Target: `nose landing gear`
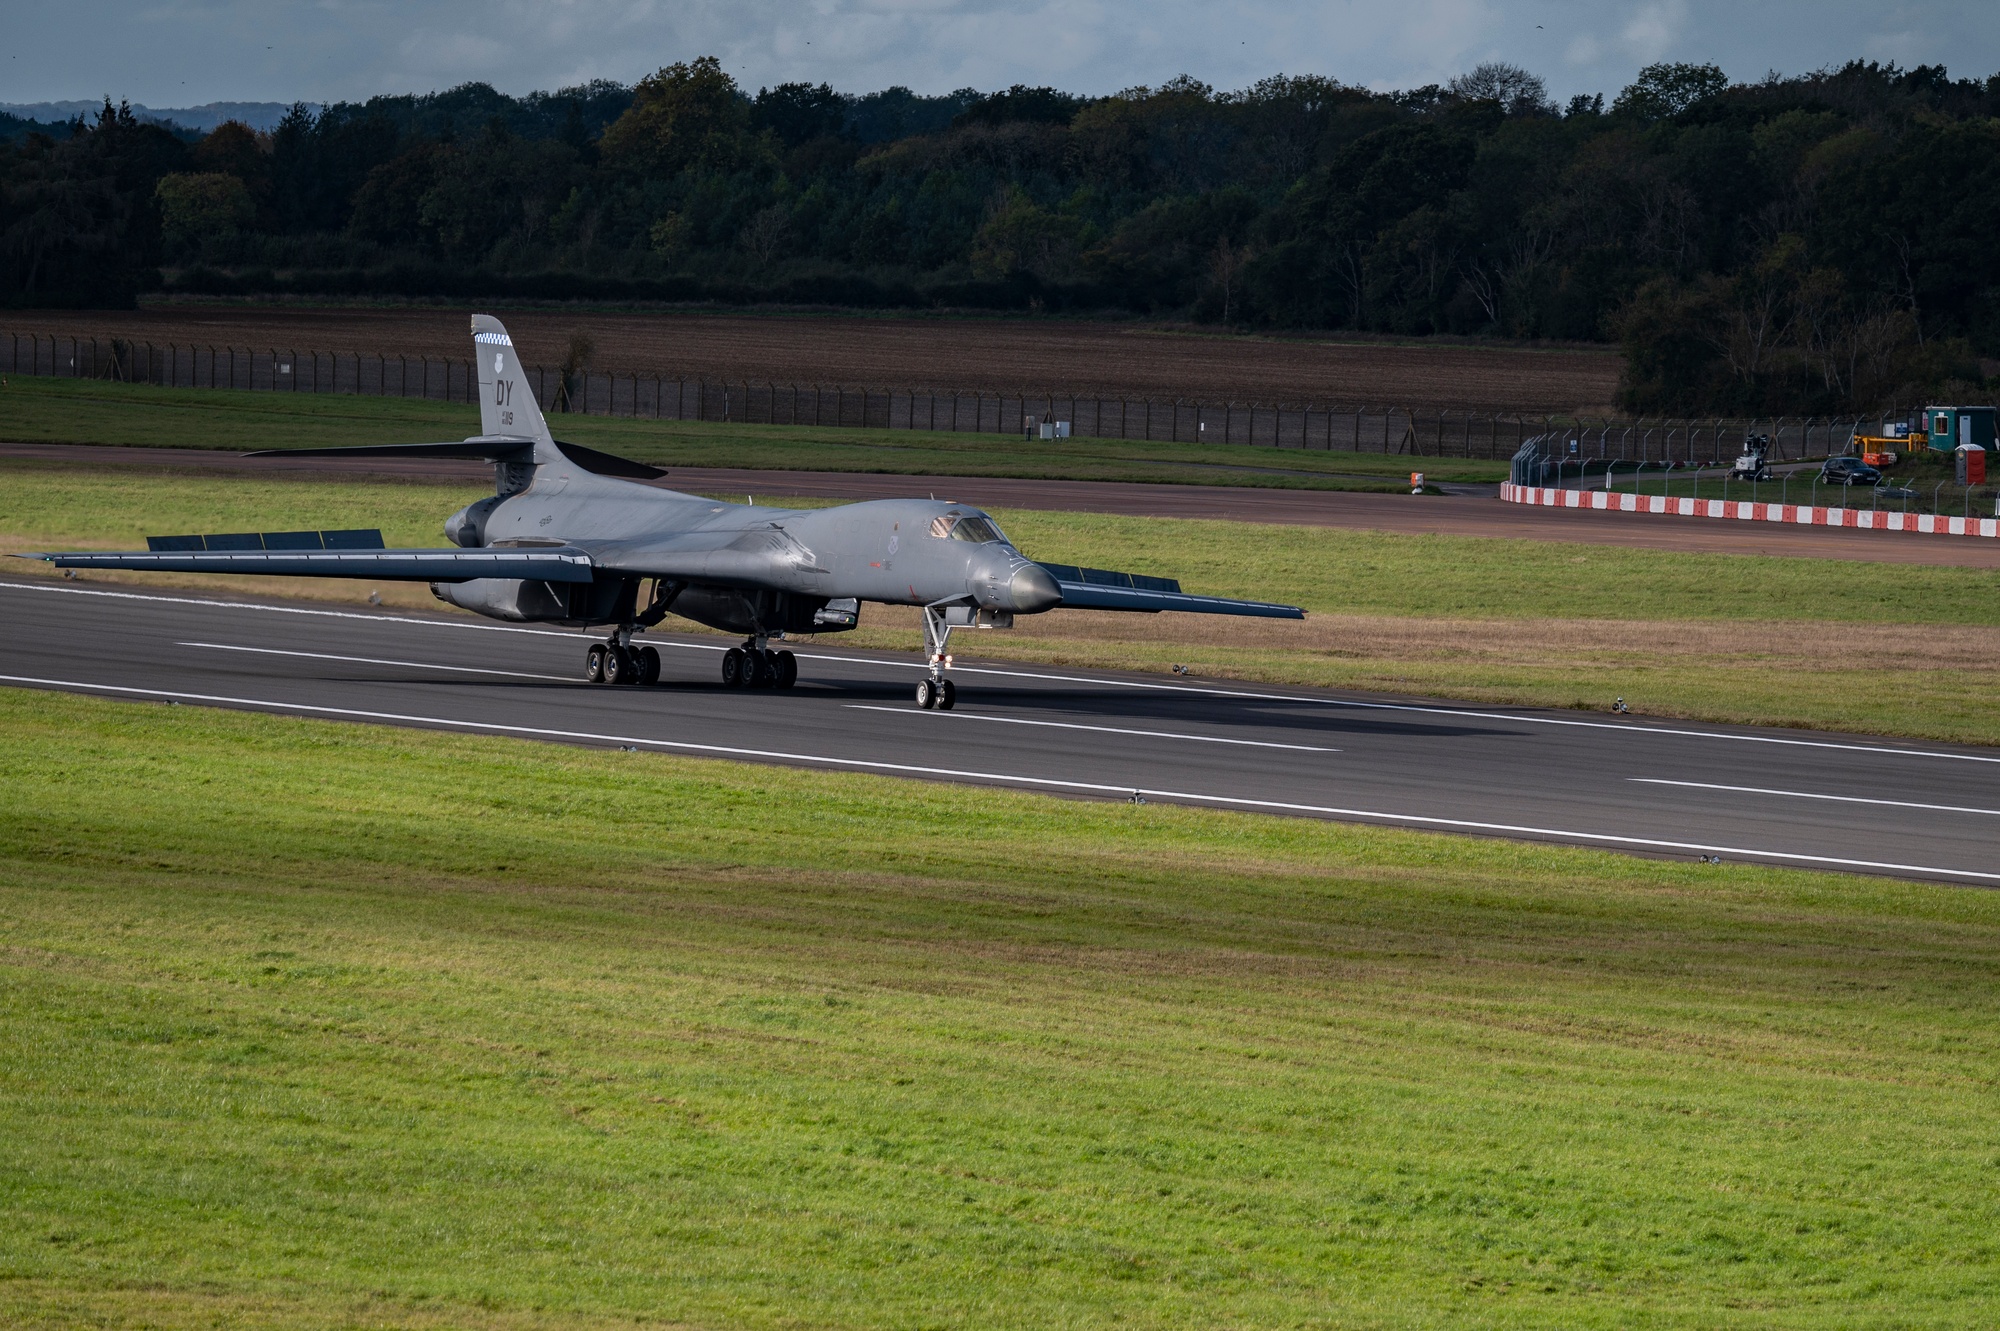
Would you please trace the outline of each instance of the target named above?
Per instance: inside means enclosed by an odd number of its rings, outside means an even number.
[[[915,696],[918,706],[923,709],[950,710],[955,706],[956,690],[954,683],[945,677],[943,672],[951,667],[952,659],[947,650],[950,635],[954,626],[947,619],[945,608],[957,601],[935,603],[922,607],[923,627],[930,674],[918,684]]]

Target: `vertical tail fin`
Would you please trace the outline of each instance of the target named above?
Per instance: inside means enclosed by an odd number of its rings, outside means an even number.
[[[559,460],[551,436],[506,329],[499,320],[487,315],[472,315],[471,324],[478,375],[483,434],[489,436],[513,436],[535,440],[535,462],[547,463]]]

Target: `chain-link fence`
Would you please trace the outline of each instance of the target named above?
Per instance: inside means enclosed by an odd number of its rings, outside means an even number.
[[[1772,461],[1821,457],[1844,451],[1855,434],[1873,428],[1873,417],[1662,420],[1537,416],[1516,413],[1424,410],[1391,405],[1247,402],[969,388],[888,387],[703,378],[633,370],[577,370],[528,365],[538,400],[549,411],[669,420],[1023,435],[1062,421],[1075,437],[1505,460],[1536,438],[1553,473],[1601,470],[1606,461],[1692,465],[1732,459],[1749,433],[1769,436]],[[11,373],[116,380],[185,388],[353,394],[473,402],[478,378],[470,358],[385,355],[0,332],[0,358]]]

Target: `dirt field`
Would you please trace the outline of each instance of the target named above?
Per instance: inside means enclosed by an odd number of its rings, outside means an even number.
[[[528,363],[559,363],[572,332],[586,332],[595,342],[594,368],[804,383],[1046,391],[1266,403],[1305,402],[1560,413],[1608,411],[1622,363],[1616,351],[1344,342],[1196,333],[1137,324],[1021,320],[501,310]],[[163,343],[463,357],[469,351],[464,311],[432,309],[163,306],[134,312],[17,311],[0,318],[0,333],[123,336]]]

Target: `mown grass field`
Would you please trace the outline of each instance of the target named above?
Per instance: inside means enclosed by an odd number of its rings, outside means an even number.
[[[640,420],[575,415],[550,418],[557,437],[658,465],[1130,481],[1356,490],[1403,490],[1413,466],[1435,481],[1499,481],[1506,477],[1506,463],[1372,454],[1088,439],[1042,442],[991,434],[869,430]],[[477,408],[464,404],[393,398],[165,388],[82,380],[12,377],[0,395],[0,441],[229,449],[321,447],[458,439],[478,432]]]
[[[2000,896],[1957,888],[1681,863],[1190,810],[1056,801],[1028,795],[4,691],[0,728],[0,1322],[12,1326],[238,1327],[1989,1326],[1999,1314]]]
[[[1179,663],[1205,676],[1357,688],[1500,703],[1607,709],[1618,696],[1642,713],[2000,744],[2000,574],[1986,570],[1660,552],[1645,549],[1010,510],[999,514],[1007,531],[1031,557],[1178,576],[1191,591],[1291,601],[1310,610],[1306,623],[1066,612],[1021,620],[1015,632],[960,635],[960,655],[1164,672]],[[0,463],[0,550],[139,547],[148,533],[380,525],[391,544],[440,545],[442,517],[482,491],[445,485],[202,476]],[[87,577],[352,600],[378,593],[391,605],[437,608],[426,588],[307,581],[91,574]],[[914,613],[869,606],[861,630],[839,640],[872,648],[915,650],[920,641]],[[0,572],[47,576],[47,567],[10,560]]]

